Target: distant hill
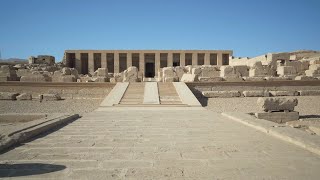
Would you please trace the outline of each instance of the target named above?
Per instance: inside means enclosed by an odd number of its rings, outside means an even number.
[[[26,59],[12,58],[8,58],[10,59],[0,59],[0,63],[1,65],[12,64],[23,64],[28,63],[28,60]]]

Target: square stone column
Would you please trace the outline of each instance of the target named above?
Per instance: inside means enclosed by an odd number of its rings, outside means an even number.
[[[132,53],[128,52],[127,55],[127,68],[131,67],[132,65]]]
[[[119,60],[119,53],[118,52],[114,52],[114,73],[119,73],[120,69],[119,64],[120,63]]]
[[[145,65],[145,60],[144,53],[139,53],[139,70],[141,74],[142,72],[143,76],[144,78],[144,75],[145,71],[144,73]]]
[[[210,65],[210,53],[205,53],[204,61],[204,65]]]
[[[160,68],[160,52],[156,52],[158,53],[155,53],[155,76],[158,76],[158,72]]]
[[[169,51],[168,55],[168,59],[166,60],[168,60],[167,65],[167,67],[173,67],[173,53],[170,53]]]
[[[217,54],[217,64],[218,66],[222,66],[222,53],[220,52],[218,53]]]
[[[101,55],[101,67],[103,68],[107,68],[107,54],[102,52]]]
[[[185,66],[185,53],[183,52],[184,53],[180,53],[180,66]]]
[[[192,63],[193,67],[194,65],[198,65],[198,58],[197,53],[192,53]]]
[[[79,72],[77,73],[82,74],[82,69],[81,56],[80,52],[76,52],[75,55],[75,69]]]
[[[89,52],[88,55],[88,73],[92,75],[93,75],[94,71],[94,54],[91,52]]]

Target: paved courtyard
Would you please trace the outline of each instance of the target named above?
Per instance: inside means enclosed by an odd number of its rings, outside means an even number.
[[[24,179],[30,178],[75,179],[162,179],[170,178],[175,179],[264,179],[318,179],[320,175],[320,157],[296,146],[274,138],[226,118],[217,113],[207,110],[176,110],[172,108],[154,111],[143,108],[139,110],[127,110],[130,108],[120,108],[116,111],[111,110],[93,112],[54,132],[24,144],[0,156],[0,173],[1,177],[7,176]]]

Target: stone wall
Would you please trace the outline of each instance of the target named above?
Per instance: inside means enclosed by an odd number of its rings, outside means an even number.
[[[62,98],[69,99],[101,99],[105,98],[115,85],[116,84],[110,83],[103,83],[105,84],[97,83],[89,83],[91,84],[85,83],[43,83],[15,83],[9,82],[11,83],[0,83],[0,92],[6,92],[27,93],[32,93],[33,97],[37,97],[41,94],[51,94],[55,93],[59,94]]]

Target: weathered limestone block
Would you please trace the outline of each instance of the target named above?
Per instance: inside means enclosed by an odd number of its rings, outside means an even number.
[[[137,82],[138,80],[138,71],[137,67],[131,66],[133,67],[130,67],[126,70],[123,72],[123,82]]]
[[[200,82],[216,82],[223,81],[225,80],[221,77],[200,77],[198,78]]]
[[[81,76],[80,78],[80,82],[93,82],[92,77],[90,77],[86,75],[87,76]]]
[[[178,66],[174,68],[174,70],[179,79],[180,81],[182,77],[186,72],[187,74],[187,71],[184,67]]]
[[[18,100],[32,100],[32,95],[29,93],[23,93],[19,95],[15,98]]]
[[[304,80],[302,81],[307,80],[305,81],[313,80],[317,80],[317,79],[313,77],[307,76],[301,75],[303,76],[296,76],[294,80]]]
[[[234,66],[221,66],[220,69],[220,77],[226,78],[227,77],[239,77],[241,76],[239,72],[236,71],[233,67]]]
[[[319,70],[320,68],[320,64],[312,64],[309,66],[309,70]]]
[[[236,74],[240,74],[241,77],[245,77],[249,76],[249,69],[246,65],[244,66],[233,66],[234,70],[235,70]]]
[[[18,93],[6,92],[0,92],[0,100],[16,100],[16,98],[19,94]]]
[[[33,74],[29,76],[22,76],[20,80],[22,82],[49,82],[53,79],[52,78],[45,74]]]
[[[64,67],[63,69],[62,67],[61,73],[62,71],[62,75],[71,75],[71,71],[70,68],[66,67]]]
[[[271,98],[273,97],[264,98],[260,97],[259,99],[258,97],[257,103],[258,105],[261,110],[266,112],[269,111],[293,111],[295,106],[299,105],[298,104],[298,102],[297,98]]]
[[[61,100],[61,97],[57,94],[42,94],[41,96],[40,94],[40,99],[42,99],[44,101],[56,101]]]
[[[196,82],[198,80],[198,76],[194,74],[189,74],[185,73],[185,75],[184,73],[180,81],[181,82]]]
[[[12,66],[6,65],[2,65],[0,68],[0,80],[3,81],[14,81],[18,80],[17,73],[16,75],[16,71]]]
[[[76,82],[77,80],[75,76],[73,75],[63,75],[65,76],[61,76],[54,80],[58,80],[54,82]]]
[[[265,81],[265,78],[263,77],[243,77],[244,81]]]
[[[253,90],[251,91],[243,91],[243,95],[246,97],[269,97],[270,95],[271,94],[267,91],[261,90]]]
[[[162,70],[163,74],[163,78],[161,78],[165,81],[163,82],[174,82],[179,81],[179,79],[175,72],[173,67],[164,67]]]
[[[244,81],[242,77],[224,77],[224,81],[237,82],[239,82]]]
[[[298,112],[292,111],[294,112],[259,112],[255,113],[255,116],[259,119],[263,119],[278,123],[285,123],[289,121],[299,120],[299,112]]]
[[[224,98],[239,97],[241,96],[241,93],[238,91],[204,91],[202,92],[203,96],[210,98],[220,97]]]
[[[114,81],[117,82],[122,82],[123,80],[123,73],[115,73],[113,74],[114,78]]]
[[[281,78],[281,76],[290,75],[296,75],[297,73],[296,68],[292,66],[278,66],[277,69],[277,73]]]
[[[269,91],[272,96],[297,96],[300,94],[296,91]]]
[[[264,79],[268,81],[279,81],[288,80],[292,80],[292,77],[265,77]]]
[[[107,77],[103,77],[99,76],[98,77],[94,77],[93,76],[92,81],[97,82],[108,82],[108,78]]]
[[[106,77],[108,77],[108,69],[106,68],[99,68],[95,71],[97,72],[97,76]]]
[[[262,65],[262,64],[259,60],[257,63],[256,61],[250,69],[249,72],[249,77],[263,77],[274,76],[276,75],[276,71],[272,68],[272,65]]]
[[[204,66],[202,67],[201,68],[201,73],[199,77],[220,77],[220,69],[216,68],[218,67],[212,66]]]
[[[178,77],[165,77],[164,82],[178,82],[179,78],[178,80]]]
[[[302,96],[320,96],[320,90],[301,90],[300,92],[299,90],[299,95]]]
[[[17,76],[21,77],[22,76],[27,76],[32,75],[32,72],[28,69],[18,69],[17,72]]]

